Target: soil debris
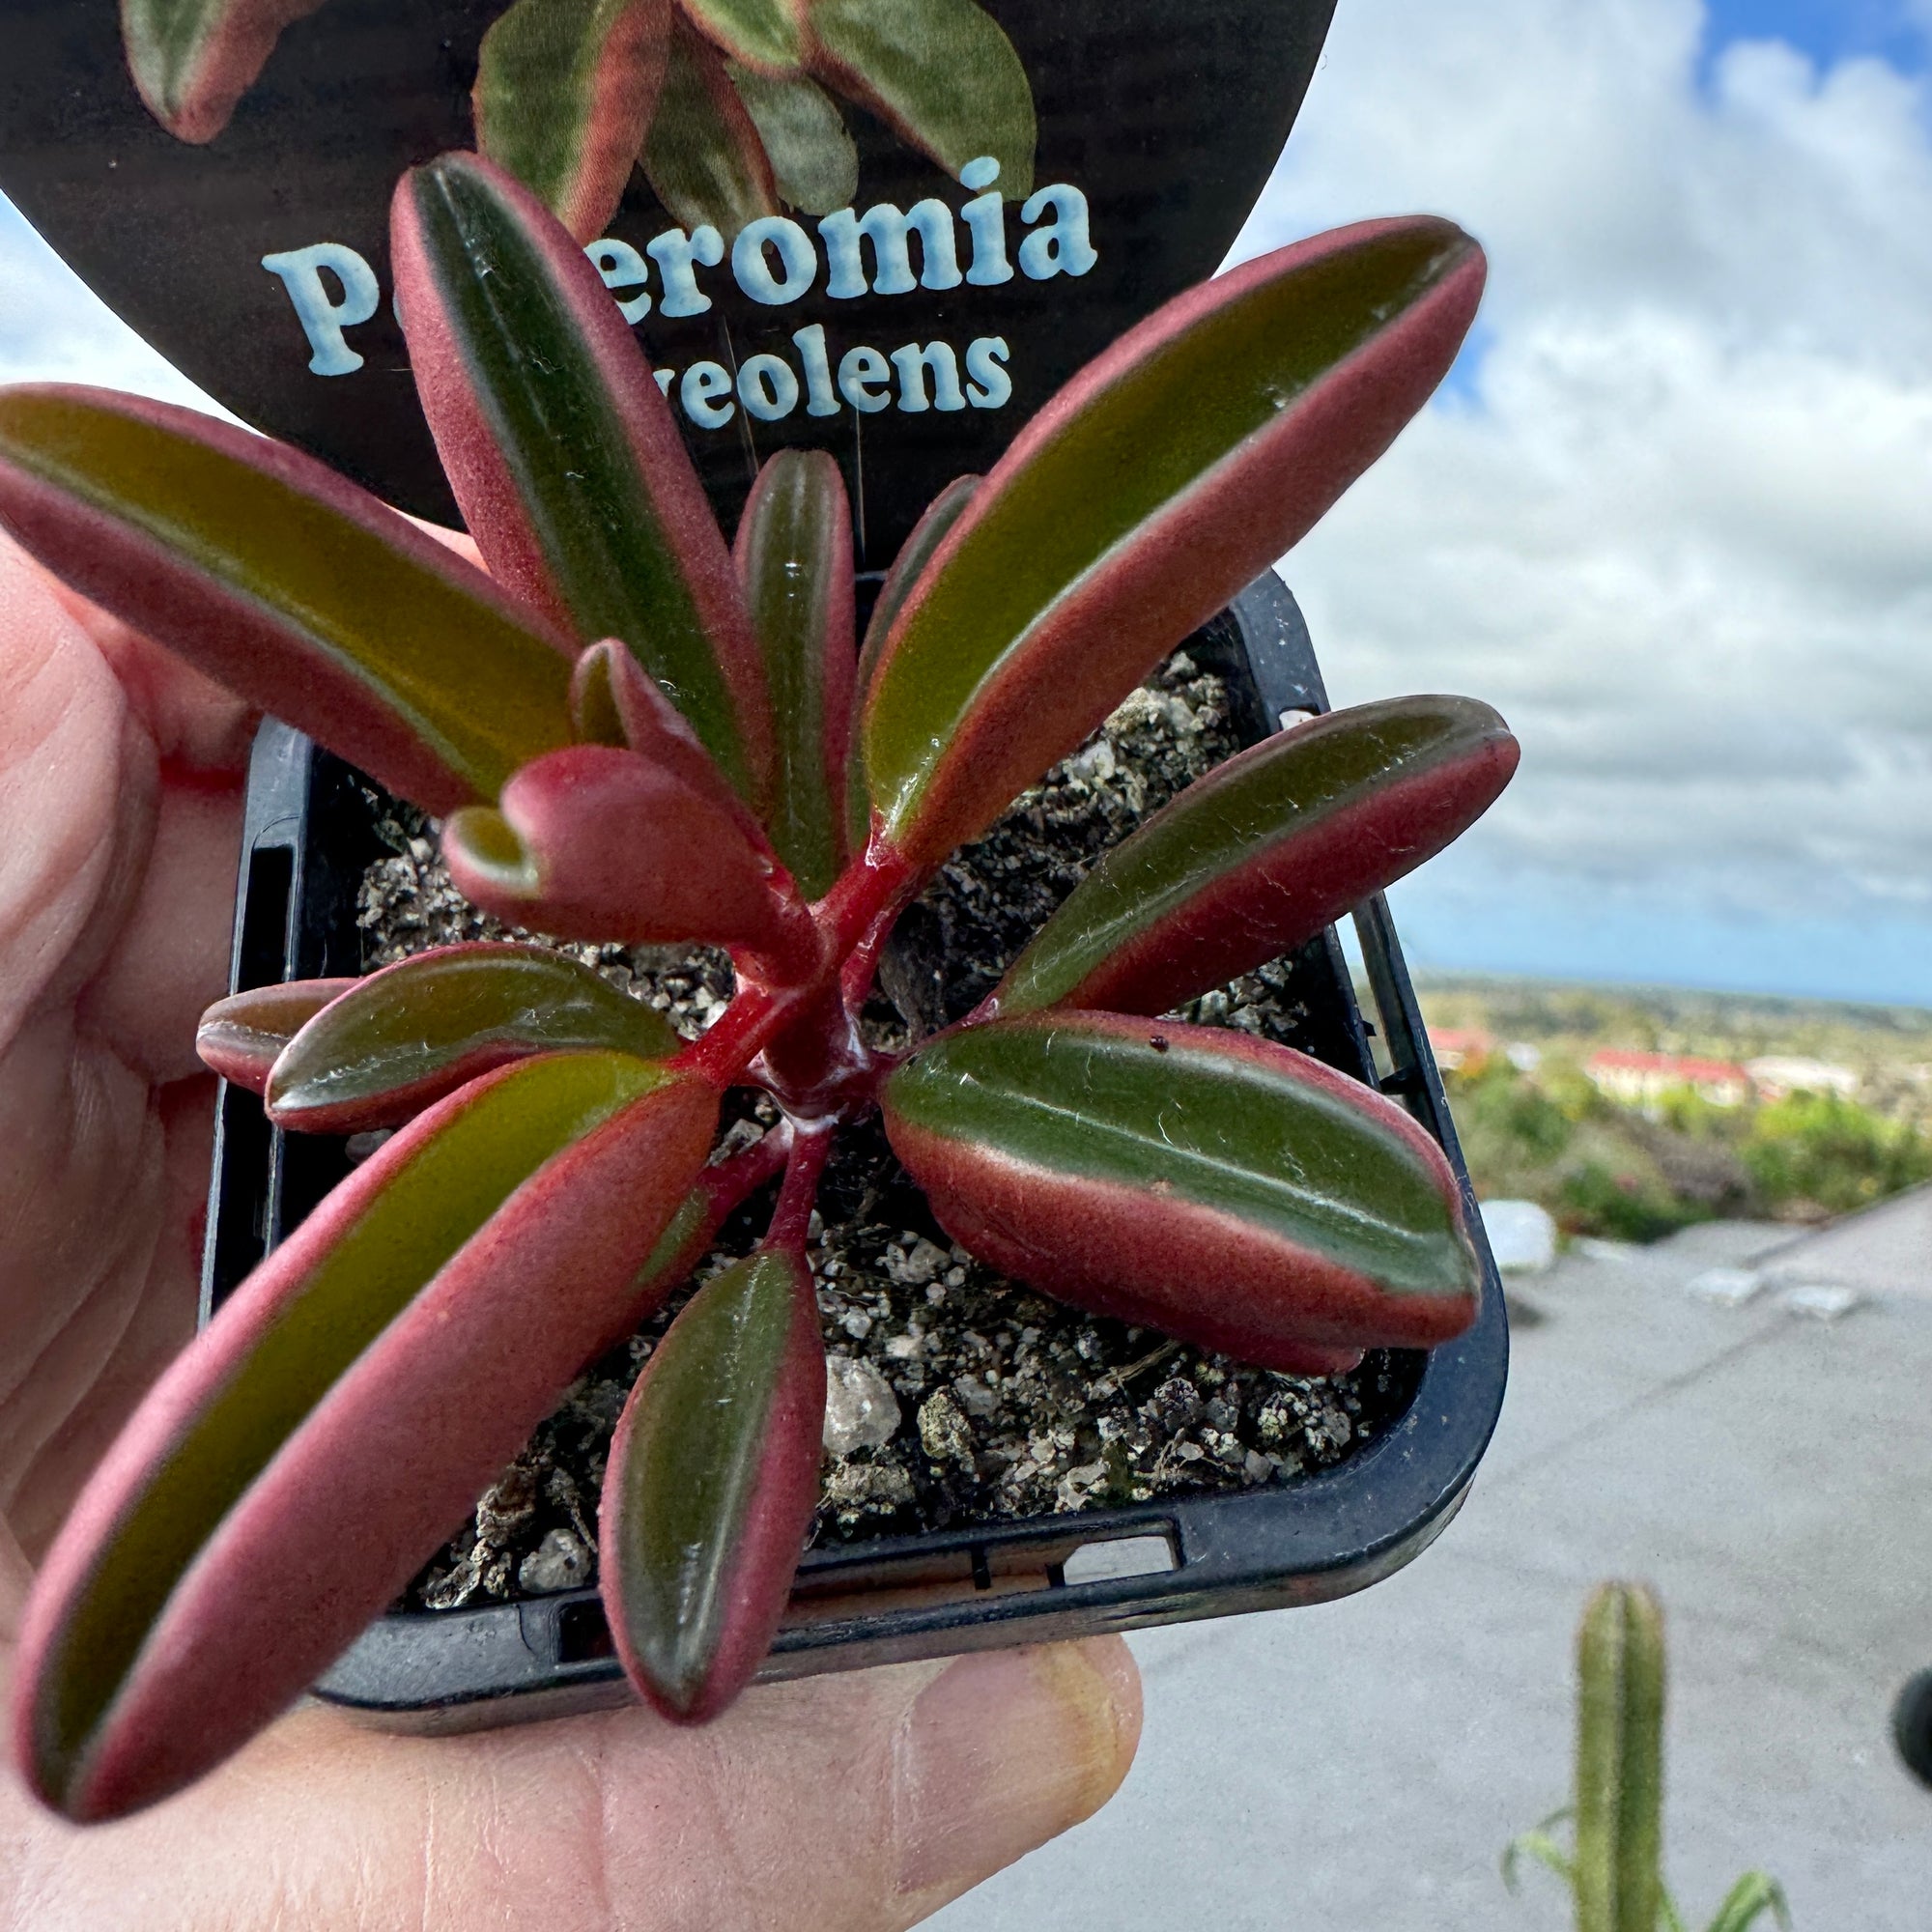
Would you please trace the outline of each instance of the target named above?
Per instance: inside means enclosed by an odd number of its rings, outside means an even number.
[[[813,1542],[823,1544],[1295,1481],[1342,1460],[1402,1414],[1413,1390],[1419,1357],[1373,1352],[1353,1374],[1325,1379],[1289,1378],[1058,1304],[983,1266],[941,1230],[872,1121],[846,1129],[825,1178],[810,1248],[829,1353],[825,1484]],[[899,924],[864,1020],[874,1044],[896,1049],[973,1009],[1101,852],[1237,747],[1224,683],[1181,653],[1123,703],[1092,740],[1018,801],[980,843],[953,857]],[[595,1512],[611,1433],[629,1388],[684,1298],[683,1294],[632,1340],[592,1367],[481,1501],[470,1523],[412,1584],[405,1604],[434,1610],[582,1586],[595,1578]],[[451,887],[424,819],[383,799],[377,825],[388,849],[365,876],[360,913],[370,969],[435,945],[485,938],[528,938],[482,916]],[[561,948],[664,1012],[688,1038],[699,1036],[731,996],[732,967],[721,952],[570,946]],[[1296,1043],[1306,1017],[1290,962],[1275,962],[1194,1003],[1180,1017]],[[754,1200],[727,1226],[699,1281],[754,1246],[770,1201]],[[770,1101],[746,1091],[726,1130],[735,1146],[753,1143],[778,1120]]]

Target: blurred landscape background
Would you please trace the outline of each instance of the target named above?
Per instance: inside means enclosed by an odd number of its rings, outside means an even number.
[[[1932,1179],[1932,1011],[1920,1009],[1470,976],[1422,975],[1417,988],[1480,1199],[1532,1199],[1549,1211],[1565,1235],[1648,1243],[1699,1221],[1728,1219],[1816,1225]]]

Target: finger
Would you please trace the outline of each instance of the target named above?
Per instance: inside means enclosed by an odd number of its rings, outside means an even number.
[[[43,1265],[43,1279],[60,1281],[69,1293],[43,1297],[59,1323],[30,1362],[7,1352],[6,1395],[0,1402],[0,1502],[22,1548],[36,1560],[43,1555],[88,1475],[159,1373],[192,1340],[198,1299],[202,1216],[207,1195],[215,1082],[206,1075],[160,1090],[142,1117],[129,1109],[103,1147],[88,1128],[71,1136],[76,1151],[93,1144],[112,1161],[114,1181],[101,1195],[84,1187],[64,1198],[100,1202],[71,1218],[107,1225],[114,1236],[89,1240],[60,1267]],[[30,1215],[16,1227],[21,1254],[45,1253]],[[8,1321],[0,1333],[14,1340],[14,1322]]]
[[[69,997],[95,968],[132,898],[151,832],[156,781],[152,746],[130,725],[120,689],[96,650],[50,592],[49,581],[15,549],[0,542],[0,1046],[10,1039],[38,1001]]]
[[[409,520],[426,534],[440,542],[477,567],[487,572],[489,567],[482,557],[475,541],[467,532],[440,526],[423,519],[412,516]]]
[[[77,1013],[82,1030],[156,1086],[189,1078],[202,1070],[193,1043],[200,1015],[228,988],[230,940],[242,837],[242,794],[239,783],[211,778],[198,783],[169,782],[164,771],[140,882],[98,971],[78,997]]]
[[[1115,1792],[1131,1760],[1140,1725],[1139,1682],[1123,1643],[1112,1638],[821,1678],[753,1690],[712,1726],[683,1731],[639,1709],[450,1740],[391,1739],[359,1732],[320,1709],[297,1713],[206,1785],[126,1824],[82,1833],[44,1817],[13,1786],[5,1833],[18,1848],[14,1898],[31,1901],[34,1932],[87,1932],[111,1923],[176,1932],[220,1925],[275,1925],[279,1932],[337,1932],[343,1925],[455,1932],[896,1932],[1092,1813]]]
[[[165,763],[190,773],[242,773],[245,766],[257,718],[242,701],[53,576],[0,533],[0,540],[85,635],[121,685],[128,707]]]

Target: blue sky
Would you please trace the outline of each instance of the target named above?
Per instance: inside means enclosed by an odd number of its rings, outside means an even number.
[[[1717,47],[1740,39],[1778,39],[1825,63],[1853,55],[1875,55],[1909,66],[1923,59],[1925,49],[1924,15],[1896,0],[1714,0],[1708,8],[1710,45]]]
[[[1410,956],[1428,966],[1932,1004],[1932,0],[1488,0],[1480,14],[1429,0],[1346,0],[1300,126],[1237,250],[1247,254],[1337,222],[1419,207],[1455,215],[1486,242],[1493,273],[1477,340],[1452,384],[1383,462],[1281,566],[1303,604],[1339,702],[1414,689],[1462,690],[1498,704],[1524,744],[1520,779],[1487,821],[1392,895]]]
[[[1493,278],[1475,344],[1439,400],[1282,568],[1304,604],[1338,702],[1412,690],[1462,690],[1498,704],[1525,746],[1520,778],[1489,820],[1393,895],[1409,952],[1421,965],[1932,1004],[1932,0],[1487,0],[1479,11],[1432,0],[1345,0],[1300,126],[1236,252],[1250,253],[1337,222],[1415,208],[1456,215],[1490,248]],[[189,398],[186,385],[102,312],[0,202],[0,377],[68,376]]]

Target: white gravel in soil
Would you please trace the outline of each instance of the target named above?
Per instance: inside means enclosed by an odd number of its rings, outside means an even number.
[[[813,1536],[820,1544],[1293,1481],[1341,1460],[1402,1412],[1413,1381],[1414,1358],[1373,1353],[1352,1376],[1314,1379],[1282,1377],[1054,1303],[981,1265],[939,1230],[872,1122],[846,1130],[823,1187],[810,1248],[830,1361],[824,1493]],[[866,1020],[876,1044],[895,1047],[970,1009],[1100,851],[1236,748],[1221,682],[1179,654],[1082,749],[1017,803],[986,838],[950,863],[901,926]],[[578,1587],[595,1579],[595,1515],[609,1439],[628,1389],[684,1295],[629,1343],[591,1368],[479,1505],[469,1525],[419,1575],[405,1602],[434,1610]],[[470,908],[447,882],[428,824],[383,801],[379,825],[390,852],[368,870],[360,910],[369,968],[453,940],[516,936]],[[665,1011],[687,1037],[700,1034],[731,997],[732,970],[722,952],[569,946],[614,983]],[[1298,1012],[1287,965],[1274,964],[1197,1002],[1182,1016],[1292,1041]],[[766,1204],[754,1201],[732,1224],[699,1278],[754,1245]],[[734,1145],[753,1141],[776,1117],[768,1101],[747,1092],[727,1133]]]

